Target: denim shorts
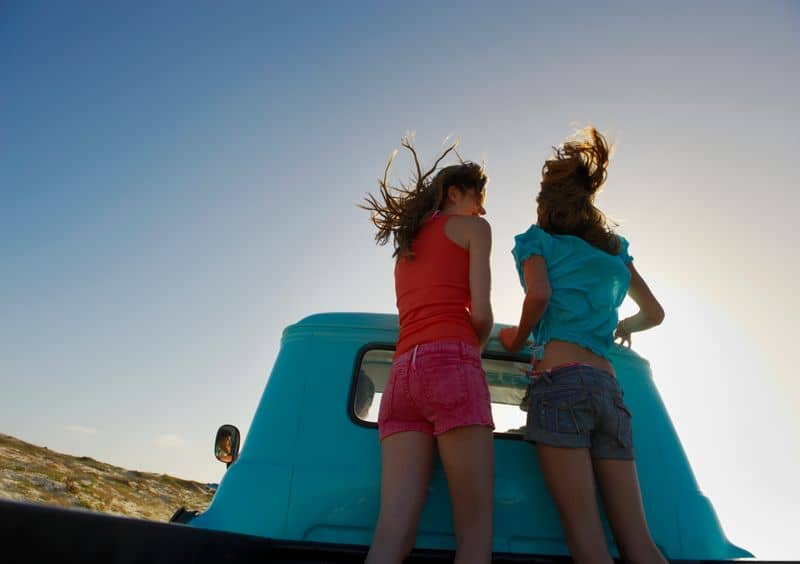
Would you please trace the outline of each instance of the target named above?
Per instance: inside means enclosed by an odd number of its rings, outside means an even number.
[[[583,364],[576,364],[536,373],[536,378],[528,390],[529,398],[526,440],[555,447],[588,448],[592,458],[605,459],[634,459],[631,420],[631,413],[623,401],[623,393],[615,377],[605,371]]]
[[[489,389],[482,366],[480,352],[476,347],[460,341],[441,340],[418,345],[394,359],[389,378],[381,400],[378,423],[380,440],[399,432],[414,431],[436,436],[458,427],[477,425],[493,427]]]

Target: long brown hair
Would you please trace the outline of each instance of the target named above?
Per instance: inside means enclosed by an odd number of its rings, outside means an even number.
[[[416,173],[408,184],[401,183],[397,187],[389,185],[388,178],[389,170],[396,152],[392,156],[386,166],[383,178],[379,183],[381,202],[372,194],[368,193],[365,199],[366,204],[358,206],[371,212],[371,220],[378,230],[375,237],[378,244],[385,245],[391,237],[394,245],[393,257],[413,258],[412,242],[424,224],[434,212],[443,208],[447,201],[447,191],[453,187],[460,190],[475,189],[482,198],[488,178],[482,167],[475,163],[462,161],[459,155],[460,164],[444,167],[433,176],[442,160],[450,153],[455,151],[457,144],[451,145],[439,156],[432,167],[425,172],[422,171],[417,152],[409,138],[405,136],[400,144],[410,151],[413,157],[416,169]]]
[[[575,139],[566,142],[560,147],[554,147],[554,158],[546,161],[542,169],[541,189],[537,197],[538,209],[538,224],[543,230],[555,234],[566,234],[580,237],[592,245],[610,254],[617,254],[619,250],[619,241],[613,230],[614,225],[594,204],[595,196],[606,180],[610,149],[605,137],[591,126],[579,132]]]

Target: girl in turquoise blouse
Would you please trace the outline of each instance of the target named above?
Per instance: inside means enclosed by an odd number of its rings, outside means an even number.
[[[636,270],[625,239],[614,233],[602,212],[594,204],[595,195],[605,181],[609,155],[608,143],[600,133],[590,126],[579,138],[565,143],[543,167],[536,224],[515,238],[513,254],[525,297],[518,327],[501,330],[499,337],[506,350],[518,351],[533,337],[532,381],[525,438],[535,443],[543,475],[559,512],[568,545],[574,562],[611,562],[596,501],[595,479],[600,488],[604,504],[622,558],[632,562],[665,562],[649,533],[642,504],[635,464],[629,411],[607,355],[615,339],[630,347],[631,334],[660,324],[664,316],[662,308]],[[640,308],[637,314],[618,322],[617,310],[627,293]]]

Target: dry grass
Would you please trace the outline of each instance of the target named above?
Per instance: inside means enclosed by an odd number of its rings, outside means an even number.
[[[213,494],[205,484],[164,475],[133,471],[103,463],[88,457],[74,457],[29,444],[10,436],[0,434],[0,498],[52,504],[66,507],[79,508],[152,520],[166,521],[180,505],[195,510],[205,510]]]

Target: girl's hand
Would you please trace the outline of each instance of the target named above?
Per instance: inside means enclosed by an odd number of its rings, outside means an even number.
[[[618,325],[615,331],[614,336],[615,341],[618,340],[620,345],[625,346],[630,349],[631,345],[631,333],[625,326],[624,320],[621,320]]]
[[[498,338],[503,347],[507,350],[513,352],[522,347],[520,346],[515,347],[515,341],[517,337],[518,327],[514,326],[515,327],[507,327],[500,330],[498,334]]]

